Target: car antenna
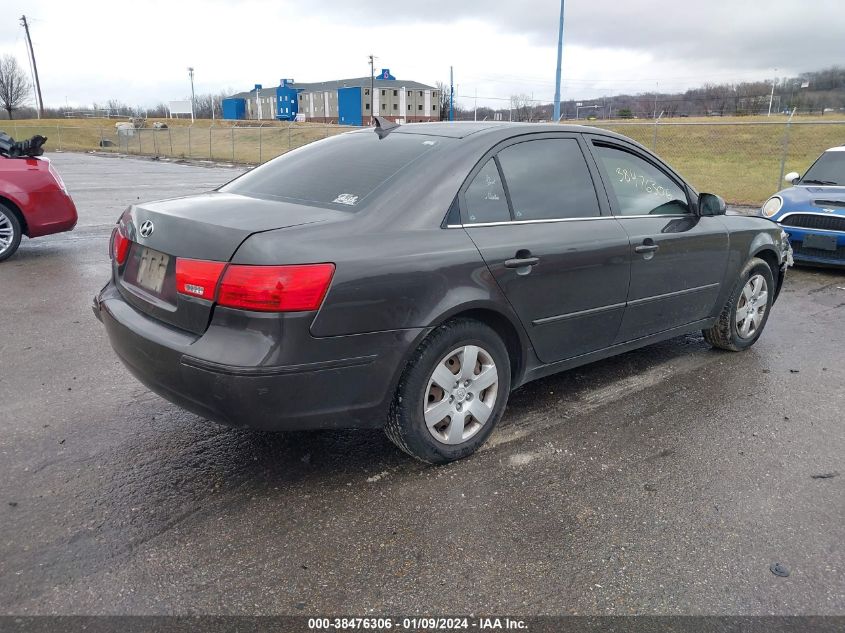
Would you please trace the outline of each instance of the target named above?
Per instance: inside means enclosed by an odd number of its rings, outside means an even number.
[[[375,116],[374,118],[376,122],[375,131],[381,140],[386,137],[389,133],[400,126],[400,124],[391,121],[381,116]]]

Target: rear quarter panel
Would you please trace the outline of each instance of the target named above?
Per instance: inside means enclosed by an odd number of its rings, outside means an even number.
[[[71,199],[61,188],[49,170],[49,162],[43,159],[31,158],[0,158],[0,197],[10,200],[23,214],[26,236],[33,237],[69,230],[75,226],[77,219],[76,209]]]
[[[510,316],[507,303],[473,243],[463,229],[432,228],[344,235],[342,225],[334,223],[324,226],[296,227],[254,235],[243,244],[234,257],[233,263],[260,263],[274,260],[278,263],[308,263],[333,262],[337,266],[328,294],[311,328],[312,335],[320,337],[337,336],[380,331],[427,327],[438,323],[445,317],[463,309],[488,308]]]

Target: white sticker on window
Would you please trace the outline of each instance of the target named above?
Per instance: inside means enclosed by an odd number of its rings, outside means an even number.
[[[333,201],[335,203],[349,205],[351,206],[356,204],[359,196],[347,193],[342,193],[337,196]]]

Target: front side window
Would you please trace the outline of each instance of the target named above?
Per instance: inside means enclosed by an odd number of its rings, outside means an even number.
[[[595,150],[599,164],[603,169],[617,200],[618,214],[625,216],[676,214],[687,214],[691,212],[685,191],[663,171],[641,157],[621,149],[604,145],[596,145]]]
[[[477,174],[467,189],[465,195],[468,223],[476,224],[480,223],[509,221],[511,218],[503,186],[495,160],[491,158]]]
[[[515,220],[540,220],[593,217],[601,215],[593,182],[584,157],[577,140],[559,138],[528,141],[509,146],[502,150],[498,156],[511,201]]]

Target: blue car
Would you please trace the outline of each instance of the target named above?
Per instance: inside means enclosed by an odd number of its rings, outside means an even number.
[[[767,200],[761,210],[762,215],[780,224],[789,237],[796,261],[820,265],[845,266],[845,146],[830,148],[821,155],[802,177],[795,171],[786,175],[784,179],[794,185],[779,192]]]

